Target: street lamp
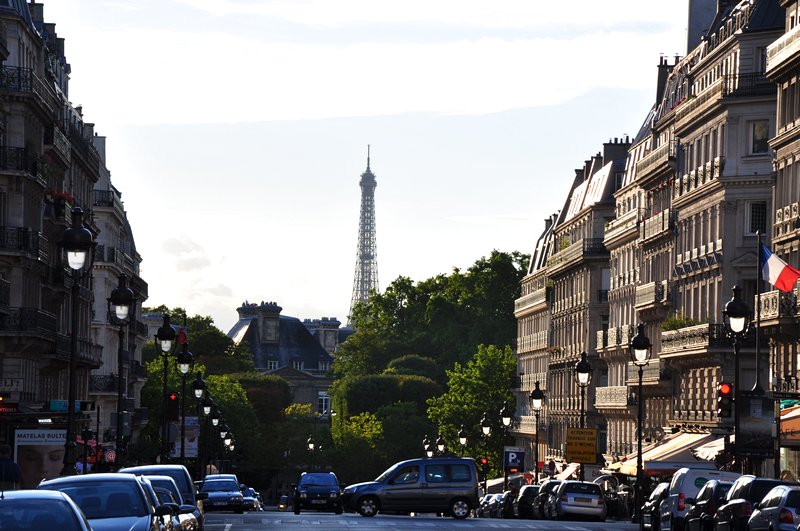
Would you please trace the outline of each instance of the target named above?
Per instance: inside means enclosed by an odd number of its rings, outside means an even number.
[[[124,385],[123,374],[123,348],[125,327],[130,324],[135,310],[136,298],[132,290],[128,287],[126,274],[119,274],[118,287],[113,290],[107,300],[110,322],[119,326],[117,360],[118,370],[117,408],[116,431],[116,462],[121,466],[124,462],[123,453],[123,417],[124,413],[123,402],[123,389]]]
[[[739,451],[742,442],[739,436],[740,416],[740,343],[748,332],[750,324],[750,310],[741,298],[741,288],[737,285],[732,288],[732,299],[726,303],[725,308],[722,312],[726,334],[732,342],[734,353],[734,434],[735,439],[734,450],[734,461],[744,474]]]
[[[436,441],[436,448],[440,455],[444,454],[446,446],[445,440],[443,438],[441,434],[440,433]]]
[[[480,424],[483,435],[488,437],[490,434],[492,429],[490,420],[488,418],[488,412],[484,412],[484,414]]]
[[[643,406],[644,401],[643,392],[643,371],[645,366],[649,364],[651,353],[651,343],[644,330],[644,324],[640,322],[636,336],[631,340],[630,347],[630,353],[632,362],[638,367],[638,406],[637,449],[637,471],[635,497],[635,514],[636,520],[639,524],[640,530],[644,530],[641,509],[642,509],[644,484],[642,454],[643,425],[644,421]]]
[[[501,422],[503,427],[503,439],[501,442],[502,446],[501,451],[502,464],[504,473],[503,491],[507,490],[508,478],[508,467],[505,460],[505,448],[504,444],[507,433],[507,429],[512,425],[513,419],[513,413],[507,401],[505,401],[500,413]]]
[[[311,435],[307,440],[307,447],[310,453],[310,470],[313,471],[314,469],[314,457],[315,443]]]
[[[182,387],[181,396],[181,440],[180,463],[185,466],[185,430],[186,426],[185,422],[186,410],[186,376],[193,362],[193,358],[192,354],[188,349],[188,343],[183,343],[182,349],[177,358],[178,367],[181,374]]]
[[[427,458],[429,458],[433,456],[433,445],[428,436],[426,434],[423,440],[423,449]]]
[[[464,426],[462,424],[458,433],[458,440],[461,447],[461,455],[463,458],[465,446],[467,442],[467,433]]]
[[[80,291],[80,280],[89,275],[95,256],[95,249],[96,243],[90,230],[83,225],[83,210],[75,207],[72,211],[72,225],[63,232],[62,238],[59,243],[63,259],[67,262],[72,280],[71,293],[71,331],[70,354],[68,369],[68,388],[67,421],[62,476],[74,475],[74,450],[76,446],[74,429],[75,389],[75,375],[78,346],[78,299]]]
[[[206,383],[200,372],[195,374],[195,379],[192,383],[192,387],[196,403],[196,413],[199,420],[201,409],[204,416],[206,417],[210,414],[212,402],[207,396],[205,401],[203,398],[205,394],[206,387]],[[203,449],[202,444],[198,444],[198,455],[196,460],[198,475],[199,478],[202,472]],[[204,402],[207,403],[207,409],[204,405]],[[198,430],[201,428],[198,421]]]
[[[168,454],[167,443],[168,436],[167,403],[168,359],[174,347],[174,342],[176,338],[176,334],[170,323],[170,315],[166,312],[163,316],[163,325],[157,331],[155,335],[155,341],[160,350],[163,362],[162,418],[161,449],[162,459],[167,459]]]
[[[590,385],[592,378],[592,368],[587,358],[587,352],[581,352],[581,359],[575,364],[575,380],[580,389],[580,428],[585,428],[585,390]],[[584,464],[580,463],[579,480],[584,482]]]
[[[534,389],[530,393],[529,398],[530,404],[535,416],[535,430],[534,465],[535,469],[534,478],[534,482],[538,485],[539,475],[538,457],[539,447],[539,418],[541,410],[543,406],[545,396],[543,391],[540,388],[540,382],[536,380]]]

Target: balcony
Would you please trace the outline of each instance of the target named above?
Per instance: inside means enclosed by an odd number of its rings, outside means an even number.
[[[796,332],[798,312],[798,305],[797,288],[791,292],[784,292],[777,290],[770,291],[761,294],[761,301],[760,312],[761,326],[766,329],[766,333],[772,337],[779,335],[783,335],[789,337],[794,337],[798,334]]]
[[[636,228],[640,219],[640,209],[633,209],[619,217],[609,221],[605,228],[604,242],[607,242],[623,236],[628,232],[633,232]]]
[[[547,262],[548,273],[552,275],[565,270],[580,263],[585,260],[592,257],[608,257],[608,251],[605,247],[602,239],[596,238],[588,238],[576,242],[566,247],[550,257]]]
[[[643,241],[652,240],[661,236],[668,234],[673,227],[672,217],[670,209],[666,209],[644,220],[642,227],[642,232],[641,236]]]
[[[664,331],[661,338],[662,355],[666,356],[671,355],[678,355],[688,350],[692,350],[707,349],[711,347],[722,348],[730,348],[731,343],[725,335],[724,324],[706,323],[682,328],[678,330]]]
[[[767,78],[764,73],[752,72],[750,73],[742,73],[734,75],[725,75],[725,88],[724,95],[730,97],[745,97],[768,96],[775,96],[778,87]]]
[[[723,87],[724,87],[723,78],[719,78],[698,95],[686,99],[679,103],[674,109],[674,113],[676,121],[684,121],[690,116],[695,116],[703,113],[716,105],[724,95]]]
[[[800,25],[797,25],[767,47],[767,58],[766,75],[772,77],[785,68],[790,68],[800,57]]]
[[[26,308],[12,307],[7,314],[0,314],[0,335],[8,335],[9,332],[21,332],[32,333],[50,339],[54,339],[57,327],[56,317],[52,314],[36,308]]]
[[[595,391],[595,408],[604,408],[615,407],[613,408],[627,407],[629,403],[628,398],[628,386],[609,386],[605,387],[597,387]]]
[[[720,178],[724,169],[725,161],[725,157],[717,157],[705,164],[700,166],[676,179],[674,183],[674,188],[675,202],[678,203],[678,199],[687,195],[694,191],[704,187],[708,183],[714,182]]]
[[[135,263],[132,257],[128,255],[121,250],[115,247],[103,245],[97,245],[96,249],[95,260],[97,262],[105,262],[112,263],[127,271],[134,271],[134,267]]]
[[[515,313],[523,311],[534,307],[546,302],[548,299],[548,294],[552,288],[541,288],[515,300]]]
[[[101,163],[100,157],[91,141],[84,136],[82,124],[69,123],[68,137],[71,143],[72,153],[81,159],[92,176],[99,175],[99,171]]]
[[[65,135],[61,131],[58,127],[51,126],[48,130],[45,136],[45,145],[48,148],[59,157],[64,165],[67,166],[71,163],[71,149],[69,141]]]
[[[48,250],[47,239],[42,233],[31,230],[25,227],[0,227],[0,253],[5,254],[20,254],[33,259],[47,262],[48,258]]]
[[[45,112],[53,116],[57,114],[60,105],[54,92],[48,89],[44,82],[36,75],[32,69],[12,66],[2,66],[0,69],[0,87],[11,93],[15,93],[27,96],[33,96],[36,103],[38,103]]]
[[[658,309],[664,308],[669,305],[669,288],[667,279],[648,283],[636,286],[635,297],[635,308],[639,311]]]
[[[104,393],[112,393],[116,394],[118,390],[118,379],[116,375],[89,375],[89,392],[93,394]]]
[[[7,311],[10,306],[10,288],[11,284],[9,280],[0,277],[0,311]]]
[[[665,368],[665,362],[658,358],[651,358],[648,364],[643,367],[643,384],[659,383],[661,379],[661,375]],[[638,385],[638,373],[639,367],[632,362],[628,362],[627,371],[628,376],[627,381],[628,385],[631,386]]]
[[[119,195],[113,190],[93,190],[93,206],[100,208],[112,208],[122,217],[124,217],[124,207]]]
[[[645,179],[646,178],[668,170],[674,170],[675,159],[676,155],[676,141],[668,141],[652,151],[644,157],[636,164],[637,180]]]

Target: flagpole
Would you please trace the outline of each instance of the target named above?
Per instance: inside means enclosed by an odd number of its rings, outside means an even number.
[[[755,379],[755,383],[752,389],[753,394],[764,394],[760,386],[760,338],[761,294],[761,247],[762,245],[761,232],[757,230],[757,256],[756,287],[757,293],[755,314],[756,312],[755,348],[756,366]]]

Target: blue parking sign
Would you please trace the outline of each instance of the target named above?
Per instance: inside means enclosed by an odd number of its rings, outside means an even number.
[[[505,449],[505,458],[504,460],[506,468],[521,468],[524,466],[525,458],[525,452],[520,449]]]

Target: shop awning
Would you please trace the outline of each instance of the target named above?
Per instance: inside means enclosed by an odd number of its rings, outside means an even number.
[[[692,449],[692,453],[696,459],[708,461],[715,461],[719,454],[723,452],[725,439],[723,436]],[[735,435],[730,435],[729,437],[732,444],[735,440]]]
[[[709,433],[696,433],[680,432],[663,439],[661,443],[646,450],[642,454],[643,468],[646,474],[655,475],[671,472],[685,466],[701,467],[711,465],[711,463],[698,462],[694,456],[692,450],[711,441],[715,436]],[[627,475],[636,476],[637,456],[635,452],[625,457],[624,461],[613,464],[607,468],[615,470]]]

